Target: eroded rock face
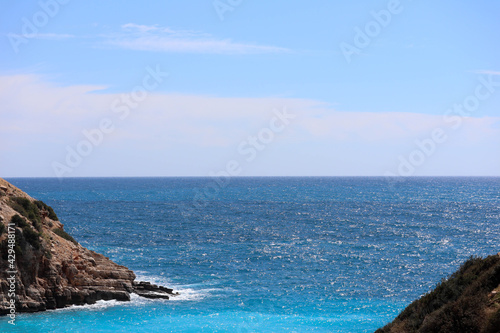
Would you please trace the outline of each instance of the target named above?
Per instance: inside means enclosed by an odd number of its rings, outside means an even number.
[[[85,248],[65,235],[62,224],[54,219],[49,218],[47,211],[43,208],[37,212],[37,222],[24,216],[17,225],[11,224],[11,234],[15,229],[16,249],[15,262],[9,260],[8,231],[9,223],[15,215],[22,216],[19,208],[12,204],[12,198],[24,198],[34,203],[34,199],[4,180],[0,178],[0,221],[6,228],[0,235],[0,316],[9,313],[10,288],[9,277],[15,276],[16,312],[33,312],[59,308],[71,305],[92,304],[99,300],[109,300],[130,301],[130,293],[136,293],[143,297],[168,299],[170,295],[175,295],[171,289],[144,282],[135,282],[135,274],[126,267],[116,264],[107,257]],[[38,244],[35,238],[38,233]]]

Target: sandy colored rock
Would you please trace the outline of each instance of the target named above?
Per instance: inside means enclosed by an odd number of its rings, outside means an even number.
[[[59,308],[75,304],[80,305],[94,303],[99,300],[114,300],[125,301],[130,300],[130,293],[146,294],[151,298],[166,298],[174,293],[171,289],[135,282],[135,274],[125,266],[119,265],[102,255],[87,249],[60,236],[55,233],[56,229],[64,230],[61,222],[50,219],[45,212],[40,214],[41,224],[40,247],[37,249],[30,244],[25,244],[21,254],[16,254],[15,269],[16,285],[16,312],[33,312]],[[7,227],[13,216],[21,215],[8,204],[12,197],[22,197],[34,202],[33,198],[11,184],[0,178],[0,206],[1,216],[0,221],[6,228],[4,233],[0,235],[0,246],[1,250],[0,265],[0,315],[8,314],[8,299],[9,284],[7,278],[9,269],[7,239]],[[24,218],[31,229],[37,232],[32,221]],[[16,226],[16,238],[23,233],[22,228]]]

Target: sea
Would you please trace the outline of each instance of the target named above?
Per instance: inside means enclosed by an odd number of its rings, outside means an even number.
[[[139,280],[148,281],[174,288],[180,295],[169,300],[151,300],[132,295],[132,302],[100,301],[95,304],[31,314],[17,314],[15,327],[7,323],[7,317],[0,318],[0,332],[338,332],[372,332],[388,323],[411,302],[431,290],[435,285],[455,271],[468,257],[493,255],[500,251],[500,178],[443,177],[394,179],[362,177],[274,177],[242,178],[34,178],[8,178],[11,183],[54,208],[68,233],[87,248],[101,253],[133,270]]]

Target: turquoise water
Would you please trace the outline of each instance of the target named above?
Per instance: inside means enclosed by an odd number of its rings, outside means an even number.
[[[432,288],[438,281],[452,272],[471,255],[487,255],[499,252],[500,178],[409,178],[392,186],[382,178],[237,178],[220,182],[207,178],[85,178],[78,179],[7,179],[31,195],[53,206],[69,233],[87,248],[100,252],[135,271],[139,278],[173,287],[181,293],[180,297],[167,301],[153,301],[134,296],[131,302],[99,302],[94,305],[18,316],[15,329],[0,318],[0,331],[23,332],[340,332],[370,332],[390,321],[410,302]]]

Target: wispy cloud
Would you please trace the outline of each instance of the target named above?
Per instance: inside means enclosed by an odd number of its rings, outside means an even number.
[[[478,74],[495,75],[500,75],[500,71],[488,70],[476,70],[478,71],[474,71],[472,72]]]
[[[56,40],[60,40],[74,38],[77,36],[70,34],[46,33],[41,33],[26,35],[10,33],[5,35],[8,37],[15,37],[22,38],[37,39]]]
[[[425,136],[438,126],[445,128],[452,126],[439,115],[399,112],[385,112],[379,113],[339,111],[319,101],[303,99],[281,98],[227,98],[198,95],[188,95],[156,93],[150,95],[134,115],[134,122],[124,126],[132,131],[140,130],[144,138],[153,138],[150,133],[157,132],[159,137],[164,136],[166,126],[172,134],[174,139],[198,145],[218,145],[222,142],[229,146],[266,122],[272,109],[285,106],[298,116],[294,122],[294,137],[292,141],[337,143],[350,142],[370,143],[375,142],[397,142]],[[94,85],[82,85],[62,87],[55,86],[34,75],[16,75],[14,76],[0,76],[0,104],[4,105],[0,112],[3,122],[0,127],[10,125],[26,132],[36,131],[45,133],[54,132],[72,135],[84,124],[92,124],[92,120],[105,116],[113,116],[110,106],[112,101],[120,98],[120,94],[100,93],[91,93],[107,87]],[[464,135],[466,130],[470,131],[468,138],[500,138],[499,117],[488,117],[474,118],[465,118]],[[35,128],[26,128],[25,119],[37,120],[29,123]],[[200,141],[201,135],[193,136],[187,133],[209,133]]]
[[[286,48],[267,45],[260,45],[255,43],[235,42],[230,39],[224,39],[218,38],[206,33],[190,30],[176,30],[156,25],[143,25],[132,23],[128,23],[121,26],[119,32],[110,33],[94,36],[79,36],[71,34],[49,33],[38,33],[27,36],[15,34],[6,34],[7,37],[52,40],[64,40],[76,38],[94,39],[96,43],[130,50],[175,53],[221,54],[229,54],[233,55],[246,54],[283,53],[291,52],[291,50]]]
[[[75,35],[69,34],[65,34],[47,33],[40,33],[36,35],[35,38],[44,39],[53,39],[57,40],[62,39],[66,39],[75,38]]]
[[[439,147],[440,153],[433,157],[422,174],[467,174],[471,169],[471,161],[479,161],[475,171],[497,176],[500,159],[496,153],[500,139],[500,117],[465,117],[460,131],[454,131],[441,115],[394,112],[372,113],[339,111],[320,101],[284,98],[226,98],[209,96],[151,93],[130,115],[127,121],[121,120],[113,108],[114,101],[123,99],[122,93],[91,93],[106,87],[89,85],[57,86],[36,75],[0,76],[0,156],[13,162],[0,165],[0,173],[16,175],[26,168],[26,173],[53,176],[50,166],[53,160],[64,158],[66,145],[74,145],[85,137],[83,131],[97,129],[102,119],[110,119],[116,127],[116,131],[106,137],[106,142],[87,162],[97,168],[107,165],[110,170],[123,170],[123,164],[150,175],[205,175],[227,160],[228,154],[237,154],[238,145],[252,135],[258,135],[274,116],[273,109],[284,109],[296,116],[291,124],[263,154],[261,160],[276,174],[304,174],[304,169],[315,175],[383,174],[392,166],[398,155],[415,150],[415,139],[424,140],[438,127],[444,129],[450,136],[450,141]],[[85,175],[86,167],[82,166],[80,175]]]
[[[129,30],[133,31],[134,30],[138,31],[142,33],[146,33],[152,31],[156,31],[159,29],[158,26],[152,26],[142,25],[131,23],[121,25],[122,29]]]
[[[129,23],[121,26],[122,32],[106,40],[106,44],[122,48],[135,50],[161,52],[217,54],[250,54],[273,53],[281,53],[290,52],[290,50],[282,47],[254,44],[250,43],[235,42],[230,39],[221,39],[208,34],[195,31],[185,30],[174,30],[166,27],[141,25],[133,23]]]

